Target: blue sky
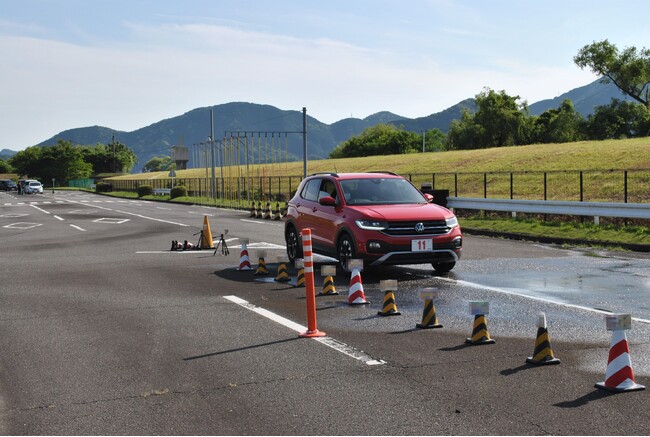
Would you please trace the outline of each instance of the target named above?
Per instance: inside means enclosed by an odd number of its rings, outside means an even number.
[[[648,47],[650,29],[645,22],[647,2],[494,0],[488,1],[420,0],[141,0],[0,0],[0,149],[22,150],[69,128],[98,125],[128,132],[197,108],[236,101],[270,104],[285,110],[307,108],[308,114],[328,124],[350,116],[361,118],[383,110],[411,118],[434,114],[477,94],[487,87],[516,95],[531,103],[553,97],[597,79],[590,71],[582,71],[571,60],[582,46],[605,38],[619,47]]]

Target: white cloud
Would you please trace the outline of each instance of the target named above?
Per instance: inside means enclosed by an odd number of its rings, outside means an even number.
[[[372,49],[326,38],[298,38],[218,25],[199,24],[147,26],[130,23],[127,28],[130,33],[128,44],[123,42],[90,46],[26,37],[0,37],[0,55],[5,60],[0,79],[5,86],[0,91],[0,118],[11,121],[10,128],[0,134],[0,147],[21,148],[37,143],[65,129],[98,124],[120,130],[133,130],[198,107],[234,101],[244,101],[269,104],[285,109],[299,109],[306,106],[310,115],[328,123],[353,115],[363,117],[385,109],[409,117],[418,117],[441,111],[463,99],[474,96],[485,86],[519,95],[531,103],[588,83],[587,74],[568,64],[566,69],[526,65],[511,61],[499,61],[495,68],[450,66],[429,57],[384,49]]]

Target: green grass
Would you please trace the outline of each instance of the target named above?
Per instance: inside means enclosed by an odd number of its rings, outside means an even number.
[[[547,199],[579,200],[579,171],[585,171],[583,201],[623,201],[623,170],[629,170],[628,202],[650,202],[650,138],[596,141],[556,144],[547,144],[472,150],[310,161],[308,165],[308,173],[323,172],[362,172],[376,170],[389,170],[405,176],[413,175],[412,180],[415,185],[431,181],[430,176],[435,173],[435,188],[449,188],[453,196],[454,173],[458,173],[459,197],[483,197],[483,178],[488,177],[488,198],[510,198],[510,172],[514,173],[514,186],[515,198],[543,199],[543,172],[547,172]],[[469,228],[599,242],[650,245],[648,228],[563,222],[547,222],[530,219],[513,219],[461,218],[461,226]],[[293,186],[294,191],[303,170],[301,161],[264,166],[251,166],[249,170],[254,177],[296,176]],[[167,171],[142,174],[118,176],[115,180],[167,179]],[[176,170],[178,179],[205,178],[205,169]],[[244,166],[224,167],[224,177],[246,177]],[[215,202],[203,197],[174,200],[212,206]],[[219,205],[236,207],[238,203],[232,202]],[[267,192],[277,192],[274,188],[262,188]],[[162,196],[152,196],[160,201]],[[282,189],[288,189],[285,182]]]
[[[650,137],[633,139],[596,141],[554,144],[537,144],[533,145],[458,151],[420,153],[409,154],[338,159],[314,160],[308,162],[308,173],[331,171],[342,172],[362,172],[374,170],[388,170],[401,174],[496,172],[603,170],[617,170],[650,169]],[[303,173],[303,162],[291,162],[262,166],[250,166],[254,174],[263,173],[267,176],[292,175],[299,176]],[[117,176],[111,179],[122,180],[167,179],[168,171]],[[205,178],[205,169],[176,170],[177,178]],[[237,177],[237,167],[224,170],[224,177]],[[245,166],[240,166],[238,171],[243,172]]]
[[[625,244],[650,245],[650,232],[647,227],[636,225],[632,226],[616,225],[596,225],[590,222],[581,223],[555,220],[549,221],[528,218],[509,219],[475,217],[459,218],[461,228],[484,230],[533,236],[540,236],[561,239],[574,240],[597,243],[602,242],[613,244]]]

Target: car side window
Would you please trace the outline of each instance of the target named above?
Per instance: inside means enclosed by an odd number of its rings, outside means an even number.
[[[337,196],[336,192],[336,188],[333,181],[326,179],[325,178],[322,182],[319,193],[319,198],[318,196],[319,201],[322,197],[328,196],[332,196],[335,200]]]
[[[319,194],[321,183],[321,179],[313,179],[308,181],[303,190],[300,196],[307,200],[317,202],[319,198]]]

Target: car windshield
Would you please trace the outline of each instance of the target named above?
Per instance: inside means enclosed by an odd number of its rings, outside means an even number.
[[[423,204],[428,202],[423,196],[411,183],[404,179],[398,178],[368,178],[341,180],[340,184],[342,188],[347,205],[374,205],[397,204]]]

